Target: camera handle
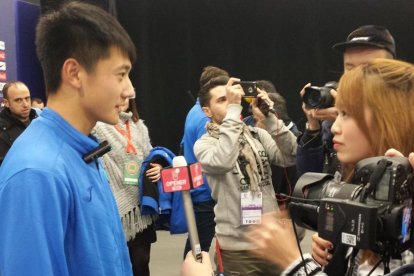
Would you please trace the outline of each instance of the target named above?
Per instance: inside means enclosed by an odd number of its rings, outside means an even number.
[[[374,170],[370,177],[370,178],[367,184],[363,189],[361,193],[360,200],[361,204],[365,202],[369,194],[370,194],[375,190],[377,185],[380,181],[381,180],[386,169],[391,163],[391,162],[384,158],[384,159],[379,160],[377,164],[378,165]]]

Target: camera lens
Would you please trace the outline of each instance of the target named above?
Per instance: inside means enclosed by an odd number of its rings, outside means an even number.
[[[332,107],[334,104],[334,99],[330,93],[331,88],[327,87],[322,87],[313,86],[305,88],[305,92],[303,96],[303,102],[310,108],[323,108]]]
[[[321,101],[321,95],[320,91],[316,90],[311,90],[307,99],[310,106],[311,106],[315,107],[319,105]]]

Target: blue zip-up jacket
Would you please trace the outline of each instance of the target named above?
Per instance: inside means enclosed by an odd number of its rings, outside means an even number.
[[[46,108],[38,119],[34,120],[13,144],[0,169],[0,276],[75,275],[132,275],[129,255],[116,204],[101,163],[97,160],[87,164],[81,157],[98,146],[97,140],[78,131],[53,110]]]
[[[194,163],[198,162],[193,150],[193,147],[195,143],[200,137],[206,133],[206,124],[211,121],[203,112],[198,99],[196,103],[191,109],[188,114],[186,118],[184,129],[184,133],[181,144],[182,144],[184,152],[184,156],[188,164]],[[197,188],[191,190],[191,196],[194,203],[203,202],[212,200],[211,191],[206,178],[203,174],[203,182],[204,184]]]
[[[166,218],[169,222],[170,234],[179,234],[187,232],[187,225],[186,221],[182,197],[181,192],[167,193],[163,191],[161,179],[157,183],[157,189],[153,189],[154,183],[145,181],[145,173],[148,168],[150,163],[155,159],[157,160],[161,159],[170,166],[172,165],[172,161],[175,156],[169,149],[162,147],[154,147],[143,162],[140,170],[139,181],[140,196],[139,201],[141,204],[141,214],[145,215],[158,214],[165,220]]]

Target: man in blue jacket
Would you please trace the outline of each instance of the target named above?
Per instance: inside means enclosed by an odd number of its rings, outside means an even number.
[[[37,275],[132,275],[126,242],[115,201],[100,161],[95,158],[84,158],[99,147],[97,140],[89,134],[97,121],[113,124],[117,124],[122,104],[129,98],[134,96],[134,91],[128,75],[135,57],[135,47],[126,32],[114,18],[98,7],[71,1],[59,10],[43,16],[39,21],[36,32],[37,53],[43,69],[48,97],[48,106],[38,119],[34,120],[12,146],[0,169],[0,276]]]

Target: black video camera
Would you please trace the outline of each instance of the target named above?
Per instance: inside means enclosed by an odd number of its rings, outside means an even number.
[[[298,181],[294,189],[292,201],[289,206],[292,217],[297,224],[304,227],[318,232],[320,237],[330,241],[334,244],[342,244],[363,249],[369,249],[379,254],[398,254],[407,249],[414,250],[414,241],[411,228],[413,193],[413,171],[408,159],[400,157],[373,157],[362,160],[357,163],[355,170],[354,184],[336,181],[332,175],[317,173],[306,173]]]
[[[245,94],[243,97],[248,98],[253,98],[257,97],[257,82],[255,81],[239,81],[241,82],[236,82],[233,84],[240,84]]]
[[[314,86],[306,87],[302,98],[304,103],[305,103],[307,108],[326,108],[334,106],[335,101],[334,97],[330,94],[331,89],[337,89],[337,82],[332,81],[327,83],[322,87]]]

